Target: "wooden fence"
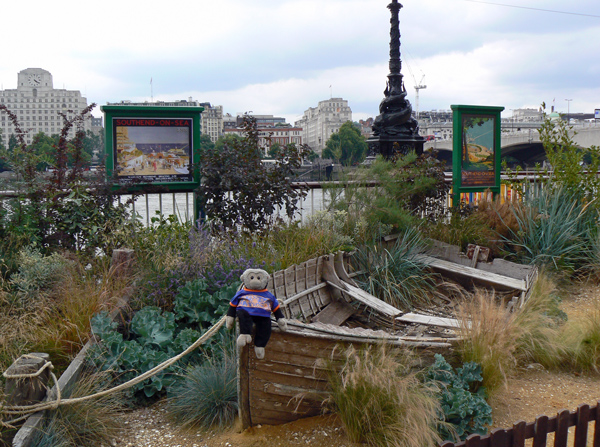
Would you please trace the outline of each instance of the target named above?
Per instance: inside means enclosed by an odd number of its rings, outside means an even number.
[[[600,401],[592,407],[586,404],[580,405],[576,411],[562,410],[554,417],[540,416],[533,422],[528,423],[521,421],[515,424],[509,429],[494,429],[486,436],[471,435],[464,441],[456,443],[449,441],[442,443],[440,447],[522,447],[526,445],[533,447],[542,447],[547,445],[549,434],[554,433],[554,447],[584,447],[588,446],[600,447],[600,413],[598,409]],[[569,427],[576,427],[571,441],[569,443]],[[589,436],[591,422],[594,422],[593,433]]]

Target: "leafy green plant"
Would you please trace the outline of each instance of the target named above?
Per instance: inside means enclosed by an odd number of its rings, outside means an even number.
[[[124,241],[122,229],[131,225],[125,204],[116,204],[111,182],[107,182],[103,176],[89,176],[84,172],[89,160],[87,155],[86,136],[83,130],[83,122],[96,104],[91,105],[72,118],[60,113],[63,119],[63,127],[58,138],[49,138],[41,133],[35,136],[31,145],[26,144],[27,131],[22,129],[16,115],[8,109],[6,105],[0,103],[0,110],[6,113],[15,128],[15,142],[8,148],[0,151],[0,158],[4,159],[17,178],[7,185],[16,197],[5,200],[0,211],[0,240],[6,240],[8,235],[36,244],[45,252],[64,250],[82,251],[90,255],[99,250],[110,257],[113,249]],[[49,166],[54,167],[50,176],[43,171]],[[75,129],[75,138],[69,139],[71,131]]]
[[[338,131],[331,134],[322,153],[323,158],[328,158],[333,159],[345,166],[352,166],[362,162],[366,158],[368,146],[365,138],[361,133],[360,129],[355,126],[351,121],[347,121],[342,125]]]
[[[164,311],[156,306],[147,306],[135,313],[129,326],[129,338],[125,339],[121,333],[117,332],[117,325],[111,320],[106,312],[99,313],[92,318],[92,332],[101,339],[102,343],[93,349],[89,357],[101,370],[112,370],[124,382],[133,378],[139,374],[147,371],[186,349],[198,339],[205,330],[225,314],[229,301],[237,289],[237,285],[231,285],[211,294],[206,291],[207,283],[203,280],[189,282],[181,289],[175,300],[175,312]],[[174,383],[176,367],[172,366],[131,388],[131,393],[151,398],[161,394]],[[184,365],[200,363],[202,356],[212,352],[219,340],[211,342],[195,353],[188,354],[180,363]]]
[[[409,372],[409,363],[405,355],[391,350],[383,345],[358,350],[351,346],[343,352],[341,368],[337,367],[334,361],[330,367],[328,377],[332,391],[331,398],[335,411],[342,421],[349,439],[353,442],[366,444],[370,446],[419,447],[436,445],[440,439],[436,430],[437,419],[440,411],[439,404],[431,389],[419,381],[416,375]]]
[[[426,245],[417,229],[409,229],[400,237],[390,249],[385,249],[379,244],[370,245],[359,248],[354,256],[358,270],[364,272],[356,279],[363,289],[394,306],[407,310],[413,309],[415,306],[427,303],[429,299],[429,294],[434,288],[433,274],[428,272],[427,265],[419,256],[424,250]]]
[[[133,334],[139,336],[140,343],[136,340],[124,340],[123,335],[116,331],[116,325],[111,322],[109,316],[105,313],[99,313],[92,318],[92,332],[101,339],[102,343],[94,346],[89,352],[88,357],[101,371],[111,371],[121,382],[125,382],[169,359],[165,348],[172,340],[166,338],[168,329],[165,330],[165,324],[152,324],[152,329],[141,334]],[[133,396],[142,391],[146,398],[150,398],[161,392],[165,386],[169,386],[172,381],[172,368],[162,371],[143,382],[134,385],[129,391],[129,395]],[[154,308],[143,314],[141,321],[154,317],[161,317]],[[165,351],[158,350],[152,345],[156,341],[162,343]],[[144,341],[149,343],[143,345]]]
[[[439,354],[435,354],[435,362],[428,370],[426,374],[426,380],[435,382],[440,387],[439,396],[443,413],[443,419],[446,423],[439,426],[441,437],[445,440],[464,440],[469,434],[478,434],[483,435],[487,433],[487,427],[492,423],[491,408],[485,399],[486,395],[485,388],[481,386],[482,378],[480,365],[474,362],[466,362],[462,367],[455,369]]]
[[[544,121],[539,130],[540,140],[543,144],[547,159],[552,168],[546,180],[543,178],[539,180],[551,187],[556,186],[565,190],[570,194],[584,201],[589,202],[595,198],[600,187],[600,179],[597,175],[600,165],[600,148],[593,146],[589,148],[581,148],[573,140],[574,134],[570,125],[564,120],[553,120],[544,113]],[[541,105],[545,112],[545,103]],[[599,204],[594,204],[596,208]]]
[[[174,310],[177,315],[177,320],[183,323],[199,325],[204,328],[208,327],[227,312],[228,305],[229,301],[235,294],[239,285],[236,283],[220,289],[213,294],[208,293],[208,285],[206,280],[202,279],[198,279],[189,282],[180,289],[175,299],[175,305]]]
[[[333,206],[337,209],[347,211],[350,221],[358,222],[361,216],[367,220],[369,227],[375,229],[380,225],[391,226],[396,231],[403,231],[417,224],[422,219],[436,220],[445,214],[445,199],[449,186],[445,183],[443,167],[429,156],[416,156],[413,152],[399,157],[393,161],[388,161],[379,156],[369,169],[359,170],[345,183],[343,193],[332,194]],[[376,187],[367,187],[374,181],[378,183]]]

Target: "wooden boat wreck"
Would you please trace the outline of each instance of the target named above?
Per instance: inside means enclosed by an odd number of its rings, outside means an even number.
[[[288,322],[288,331],[282,332],[274,323],[272,335],[262,361],[256,358],[252,344],[240,349],[238,355],[238,397],[240,418],[244,428],[262,424],[276,425],[323,413],[323,404],[328,396],[327,370],[349,344],[361,345],[385,342],[392,345],[411,347],[418,350],[422,357],[433,357],[434,353],[448,354],[457,340],[456,330],[459,324],[456,319],[412,312],[405,313],[360,289],[352,278],[361,273],[352,270],[350,254],[341,252],[334,255],[322,256],[274,273],[267,287],[278,299]],[[503,269],[515,273],[518,278],[488,271],[483,281],[506,290],[513,290],[513,295],[523,299],[531,285],[536,272],[528,268],[525,280],[521,278],[525,267],[514,263],[515,269]],[[438,256],[448,247],[437,247],[438,251],[425,255],[432,269],[440,272],[458,270],[457,276],[481,281],[481,268],[467,267]],[[488,282],[489,277],[500,284]]]

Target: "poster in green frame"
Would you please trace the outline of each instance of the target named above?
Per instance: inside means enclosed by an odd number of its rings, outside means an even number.
[[[199,162],[200,119],[203,108],[194,106],[166,106],[107,105],[100,107],[105,115],[105,148],[107,156],[106,167],[107,178],[112,178],[116,187],[125,187],[133,192],[149,186],[159,186],[166,191],[192,191],[199,186],[199,176],[194,168]]]
[[[490,191],[495,195],[500,192],[501,133],[501,113],[504,107],[492,106],[462,105],[452,105],[453,117],[453,144],[452,191],[453,205],[461,203],[461,195],[470,193]]]

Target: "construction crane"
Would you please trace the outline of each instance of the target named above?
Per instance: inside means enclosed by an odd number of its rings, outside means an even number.
[[[423,75],[419,83],[420,84],[415,85],[416,95],[416,117],[418,120],[419,116],[419,90],[427,88],[427,86],[422,84],[425,75]]]

